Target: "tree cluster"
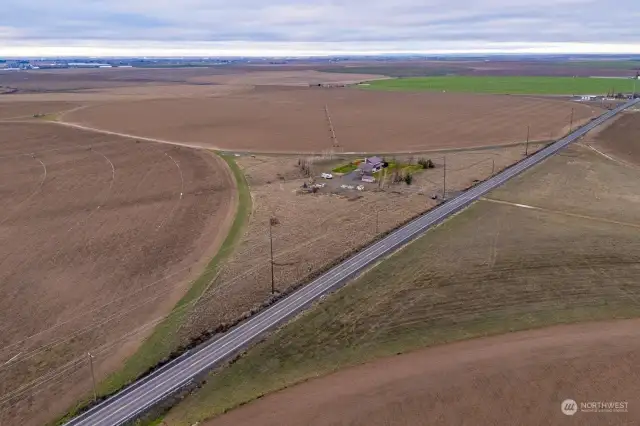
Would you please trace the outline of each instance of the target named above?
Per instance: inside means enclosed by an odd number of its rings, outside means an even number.
[[[418,164],[424,169],[430,169],[436,167],[431,159],[428,159],[422,158],[418,160]]]

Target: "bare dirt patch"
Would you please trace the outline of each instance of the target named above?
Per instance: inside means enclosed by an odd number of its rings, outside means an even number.
[[[116,370],[151,328],[152,321],[165,314],[182,295],[190,282],[204,267],[202,259],[213,255],[228,214],[234,194],[234,182],[221,160],[210,153],[86,132],[46,123],[32,124],[0,123],[0,198],[4,201],[0,219],[0,392],[0,424],[41,424],[57,415],[90,389],[86,351],[94,353],[97,381]]]
[[[452,148],[461,148],[524,142],[530,125],[531,140],[550,140],[568,131],[572,108],[574,108],[574,126],[600,113],[597,108],[556,99],[522,98],[513,96],[467,95],[463,94],[374,92],[354,89],[332,88],[278,88],[260,87],[250,92],[209,99],[205,98],[118,103],[99,105],[69,114],[64,120],[93,127],[143,136],[173,140],[232,150],[263,152],[320,152],[333,147],[324,109],[328,107],[341,149],[346,152],[379,152],[418,151]]]
[[[585,425],[623,425],[640,416],[636,374],[630,374],[638,359],[640,324],[638,320],[625,321],[566,326],[457,343],[373,362],[305,383],[269,396],[205,424],[213,426],[238,425],[361,425],[422,424],[426,418],[433,425],[463,424],[470,421],[477,425],[502,424],[530,424],[563,425],[576,422]],[[606,400],[628,402],[628,413],[577,413],[573,419],[561,413],[561,402],[565,399],[573,399],[579,402]]]

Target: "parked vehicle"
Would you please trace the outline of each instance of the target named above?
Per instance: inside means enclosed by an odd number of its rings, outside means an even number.
[[[333,175],[329,173],[323,173],[322,172],[321,177],[327,179],[332,179],[333,177]]]

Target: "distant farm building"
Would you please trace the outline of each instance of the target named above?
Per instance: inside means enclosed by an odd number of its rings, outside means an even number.
[[[96,63],[76,62],[71,62],[66,65],[71,68],[103,68],[108,67],[106,68],[111,68],[111,65],[102,63]]]
[[[340,88],[347,87],[348,85],[344,83],[317,83],[315,84],[309,84],[309,87],[313,87],[332,88]]]

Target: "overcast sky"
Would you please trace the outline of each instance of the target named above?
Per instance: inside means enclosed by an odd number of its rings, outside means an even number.
[[[266,0],[3,0],[0,15],[0,55],[50,55],[54,54],[121,55],[207,55],[236,54],[277,55],[347,53],[485,51],[529,52],[549,52],[640,53],[640,1],[636,0],[401,0]]]

